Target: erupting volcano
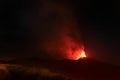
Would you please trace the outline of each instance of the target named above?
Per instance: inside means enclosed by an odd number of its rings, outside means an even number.
[[[32,35],[35,35],[35,40],[38,41],[38,44],[36,44],[38,47],[38,53],[40,53],[40,57],[45,59],[47,58],[58,59],[62,59],[77,60],[81,58],[86,57],[84,50],[84,44],[82,38],[81,30],[78,29],[79,24],[78,23],[76,20],[75,13],[72,11],[74,11],[71,5],[72,4],[67,3],[63,1],[64,5],[52,3],[48,0],[42,0],[44,4],[42,12],[38,10],[34,15],[35,15],[32,20],[34,20],[31,22],[36,22],[31,25],[34,26],[38,27],[40,28],[36,28],[32,29],[34,33],[35,30],[35,34]],[[37,12],[41,12],[38,16],[38,13]],[[41,22],[37,21],[40,20]],[[46,56],[41,56],[44,55]]]
[[[85,53],[84,49],[76,49],[71,51],[72,54],[67,54],[69,55],[68,58],[69,59],[74,60],[78,60],[84,58],[86,58],[87,57]]]
[[[76,60],[83,58],[86,58],[87,57],[84,50],[83,52],[82,50],[81,54],[79,51],[79,54],[76,58]]]

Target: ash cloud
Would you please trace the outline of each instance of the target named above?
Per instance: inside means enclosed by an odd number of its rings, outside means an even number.
[[[81,37],[78,31],[77,30],[77,22],[76,22],[74,14],[72,10],[72,5],[71,7],[70,1],[65,0],[65,1],[58,2],[53,0],[54,1],[46,0],[41,0],[42,6],[40,6],[41,8],[38,7],[36,12],[34,14],[34,18],[33,16],[32,22],[34,22],[32,26],[34,27],[35,25],[34,31],[37,33],[34,35],[37,35],[36,38],[39,44],[39,49],[41,50],[50,56],[58,59],[65,58],[71,58],[68,56],[74,54],[70,52],[74,51],[72,50],[74,49],[79,49],[83,50],[83,45]]]

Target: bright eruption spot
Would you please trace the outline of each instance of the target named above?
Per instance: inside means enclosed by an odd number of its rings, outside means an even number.
[[[87,57],[84,50],[74,50],[76,51],[72,52],[72,55],[69,55],[69,59],[74,60],[78,60],[84,58],[86,58]]]
[[[79,54],[76,58],[76,60],[83,58],[86,58],[87,57],[85,53],[85,51],[83,51],[80,53]]]
[[[86,58],[87,57],[85,53],[85,51],[80,52],[82,51],[76,51],[74,54],[76,55],[73,55],[73,60],[78,60],[84,58]]]

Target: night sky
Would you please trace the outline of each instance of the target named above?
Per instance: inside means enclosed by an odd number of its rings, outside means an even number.
[[[80,0],[72,0],[68,1],[68,0],[63,1],[63,0],[60,1],[52,0],[48,2],[43,0],[14,0],[8,1],[10,0],[4,1],[5,0],[1,1],[0,2],[0,48],[1,46],[0,52],[1,58],[6,57],[11,57],[22,56],[20,57],[29,56],[36,56],[33,53],[37,55],[48,57],[50,57],[43,54],[38,54],[41,52],[41,48],[38,47],[42,47],[37,44],[40,44],[42,45],[44,41],[48,40],[49,41],[51,35],[53,35],[56,33],[60,35],[62,31],[65,31],[63,29],[60,25],[64,24],[67,25],[71,23],[70,25],[74,25],[74,21],[77,26],[75,29],[77,28],[77,32],[82,38],[86,52],[87,56],[91,58],[96,59],[101,61],[120,65],[120,51],[119,47],[120,43],[120,32],[119,27],[120,25],[119,20],[120,16],[119,7],[120,9],[118,2],[114,1],[110,1],[98,0],[97,1],[91,0],[90,1],[84,0],[78,1]],[[66,15],[59,16],[57,15],[57,11],[53,10],[50,11],[51,5],[49,8],[49,2],[58,4],[60,4],[55,7],[60,7],[64,4],[64,5],[68,6],[68,3],[71,7],[70,10],[65,9],[61,7],[59,11],[58,9],[58,13],[61,14],[62,8],[64,13],[68,13],[73,12],[75,16],[69,17],[65,17]],[[74,34],[73,36],[75,36],[76,33],[75,33],[71,31],[70,32]],[[42,6],[47,5],[47,8]],[[52,26],[58,26],[56,27],[50,27]],[[67,27],[68,31],[69,31],[69,27]],[[79,40],[77,37],[76,43],[78,39]],[[66,21],[70,19],[70,21]],[[59,33],[59,29],[61,32]],[[55,36],[51,36],[54,37],[55,40]],[[51,42],[52,44],[52,39]]]
[[[120,52],[119,46],[120,44],[119,27],[120,26],[119,19],[120,17],[119,12],[119,8],[120,8],[117,3],[117,1],[105,1],[103,0],[95,1],[91,0],[93,1],[84,1],[82,5],[86,7],[82,8],[75,7],[77,8],[77,12],[76,12],[79,16],[79,21],[81,21],[81,16],[83,19],[83,25],[87,25],[86,26],[81,28],[83,28],[83,36],[85,40],[84,41],[86,46],[86,50],[88,47],[88,55],[97,59],[99,58],[101,61],[103,58],[103,62],[104,60],[106,61],[119,64],[120,62],[120,56],[119,52]],[[79,12],[84,12],[80,15],[79,14],[81,13]],[[78,4],[80,3],[79,1]],[[80,10],[78,9],[81,9],[81,11]]]

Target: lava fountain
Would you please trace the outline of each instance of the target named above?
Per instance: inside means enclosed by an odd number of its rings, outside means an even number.
[[[82,59],[87,57],[83,48],[78,48],[77,50],[77,47],[74,51],[73,49],[69,52],[68,52],[67,56],[68,54],[67,58],[71,60],[77,60]]]
[[[79,51],[79,54],[76,58],[76,60],[78,60],[82,58],[86,58],[87,57],[84,50],[83,52],[82,50],[81,54]]]

